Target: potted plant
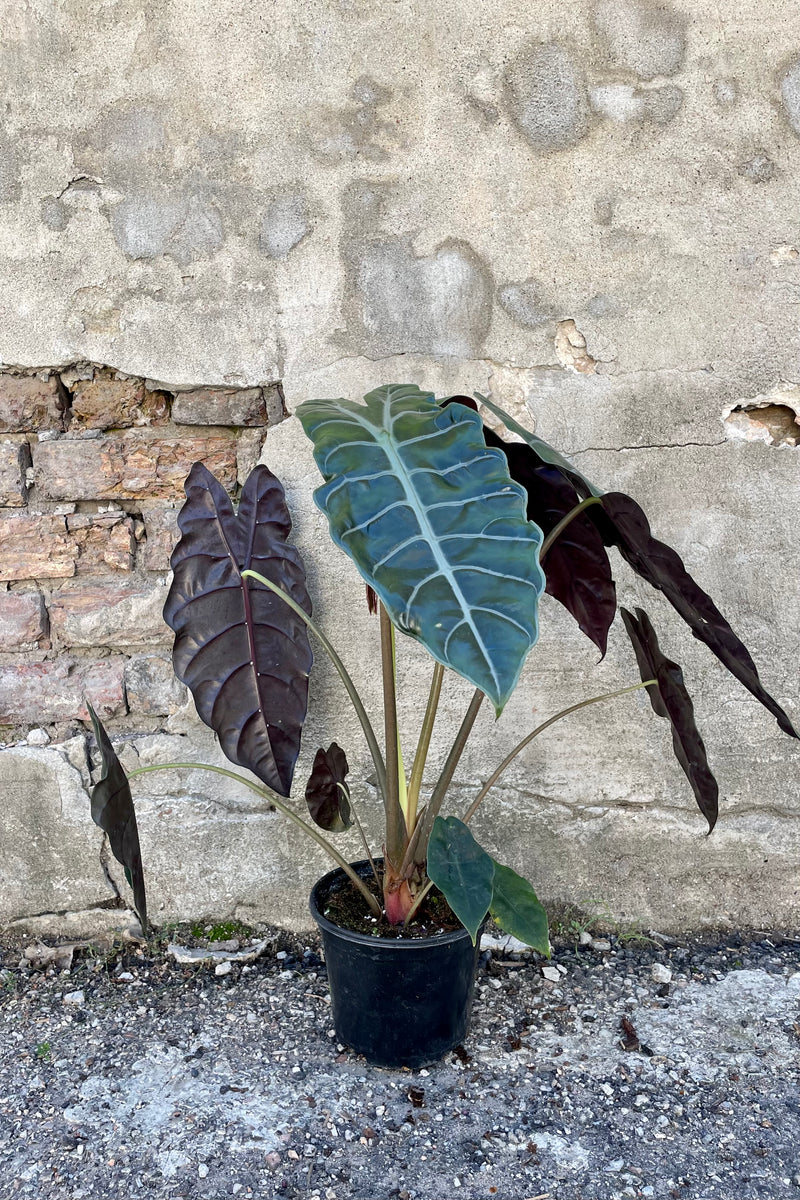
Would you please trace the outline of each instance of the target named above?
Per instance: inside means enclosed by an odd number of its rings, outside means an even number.
[[[314,500],[328,518],[332,538],[356,563],[379,617],[384,736],[379,738],[341,658],[313,619],[300,554],[288,541],[291,525],[281,482],[263,465],[245,483],[236,516],[224,488],[201,463],[188,476],[165,619],[175,633],[173,664],[228,758],[260,781],[239,777],[317,841],[337,866],[312,892],[312,913],[323,934],[338,1037],[381,1065],[422,1065],[458,1043],[466,1033],[479,931],[487,916],[546,956],[549,952],[546,915],[530,883],[479,847],[469,828],[474,812],[514,757],[543,730],[578,708],[610,698],[596,695],[556,714],[528,733],[479,786],[466,812],[445,814],[449,786],[481,705],[490,702],[499,718],[538,634],[538,601],[545,589],[563,604],[603,655],[617,605],[607,548],[615,547],[638,574],[663,593],[692,630],[792,736],[798,736],[785,712],[763,688],[751,656],[712,601],[686,571],[677,553],[652,536],[646,517],[631,497],[595,488],[571,463],[481,395],[477,399],[523,441],[508,444],[483,425],[475,400],[461,396],[440,400],[412,385],[379,387],[359,403],[339,399],[307,401],[297,410],[323,478]],[[369,749],[386,824],[381,848],[358,865],[347,863],[328,837],[358,822],[344,751],[335,743],[318,751],[305,792],[311,823],[288,802],[305,717],[312,656],[309,635],[330,655],[358,716]],[[621,612],[641,678],[612,697],[646,687],[654,712],[669,721],[674,749],[711,831],[717,818],[718,792],[679,666],[664,656],[646,612]],[[92,811],[129,875],[142,925],[146,924],[144,883],[129,782],[98,719],[92,715],[105,773],[93,792]],[[397,632],[421,642],[433,659],[430,691],[410,772],[406,772],[398,738],[395,661]],[[445,669],[465,677],[475,689],[438,780],[423,791],[426,759]]]

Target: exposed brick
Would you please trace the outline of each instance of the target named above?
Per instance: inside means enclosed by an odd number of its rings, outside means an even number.
[[[52,595],[49,603],[51,631],[59,644],[69,647],[99,647],[120,648],[136,645],[164,644],[172,641],[172,633],[161,616],[168,589],[165,584],[127,580],[118,582],[69,585]]]
[[[243,487],[248,477],[259,461],[266,439],[266,431],[258,429],[244,429],[239,436],[237,450],[237,476],[239,484]]]
[[[103,574],[112,571],[130,572],[133,563],[132,544],[133,521],[123,514],[77,514],[31,513],[0,515],[0,580],[7,581],[30,579],[64,579],[80,574]]]
[[[47,624],[43,598],[38,591],[35,592],[0,592],[0,651],[25,651],[49,646],[47,635]]]
[[[26,469],[29,463],[29,448],[27,442],[3,441],[0,445],[0,506],[11,507],[25,506],[27,500]]]
[[[149,391],[141,378],[117,377],[116,373],[105,368],[95,370],[93,379],[76,381],[72,388],[71,429],[103,429],[165,423],[169,417],[168,397],[162,392]]]
[[[202,424],[226,426],[265,426],[268,422],[270,412],[275,410],[276,385],[262,387],[244,388],[224,388],[214,387],[198,388],[180,392],[175,395],[172,412],[173,420],[180,424]]]
[[[89,714],[84,704],[87,699],[101,718],[107,719],[126,712],[124,693],[124,659],[112,658],[96,661],[62,659],[56,661],[14,666],[0,666],[0,725],[33,725],[40,726],[71,719],[88,720]]]
[[[170,658],[162,655],[136,655],[129,659],[125,668],[125,683],[128,707],[133,714],[160,715],[172,715],[186,702],[188,693],[186,688],[175,676]]]
[[[141,564],[147,571],[165,571],[169,568],[171,554],[180,536],[177,520],[178,508],[169,509],[150,509],[143,512],[146,535],[146,539],[140,555]]]
[[[42,379],[35,375],[16,375],[0,371],[0,433],[55,429],[60,430],[62,426],[62,414],[60,402],[58,378],[54,373]]]
[[[157,438],[141,430],[98,438],[65,438],[37,443],[33,448],[34,481],[42,496],[53,500],[104,499],[184,499],[183,483],[193,463],[201,459],[226,487],[232,488],[236,480],[236,440],[232,434],[216,434],[203,437]]]

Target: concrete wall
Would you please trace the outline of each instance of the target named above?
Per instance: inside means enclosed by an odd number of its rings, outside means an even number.
[[[131,430],[150,443],[185,388],[282,390],[289,410],[309,395],[359,395],[381,382],[413,381],[442,393],[484,390],[568,453],[599,483],[634,494],[750,645],[767,686],[797,719],[800,592],[797,583],[800,240],[796,199],[800,157],[800,15],[790,6],[722,0],[714,6],[641,0],[431,5],[406,0],[254,5],[234,0],[119,3],[34,0],[5,7],[0,67],[6,100],[0,121],[0,363],[62,382],[74,417],[76,383],[98,364],[147,382],[146,393],[168,396],[166,411],[136,409]],[[665,927],[790,924],[797,916],[800,847],[798,747],[619,564],[620,597],[647,603],[670,654],[684,663],[723,797],[720,825],[708,840],[662,728],[641,696],[586,710],[533,744],[486,807],[480,831],[491,850],[531,876],[543,899],[605,904],[619,916]],[[145,509],[176,503],[141,475],[133,492],[105,499],[75,464],[93,462],[89,441],[124,435],[46,408],[4,435],[0,467],[5,519],[65,520],[66,559],[92,567],[86,578],[55,576],[49,556],[9,578],[4,603],[14,633],[0,663],[12,706],[47,669],[58,686],[42,695],[40,714],[6,715],[0,916],[6,920],[78,909],[90,915],[112,897],[84,806],[89,766],[79,708],[88,669],[122,670],[114,728],[131,763],[218,753],[177,692],[146,710],[154,684],[125,685],[131,663],[169,648],[157,621],[169,517],[148,529]],[[305,923],[305,891],[324,865],[278,818],[218,782],[154,776],[136,788],[154,920],[209,914]],[[484,741],[466,756],[456,782],[462,799],[530,723],[568,702],[630,682],[636,669],[619,635],[602,665],[561,609],[545,603],[542,639],[499,726],[483,714]],[[375,702],[374,671],[364,646],[375,638],[353,570],[328,543],[309,498],[315,472],[295,420],[273,423],[263,457],[288,483],[301,543],[315,554],[311,575],[318,611]],[[376,829],[365,750],[326,663],[318,664],[305,760],[324,737],[346,744],[366,818]],[[75,590],[117,586],[121,554],[133,590],[126,643],[76,609]],[[236,454],[242,430],[217,392],[184,406],[184,437],[221,435]],[[409,738],[418,721],[429,670],[415,646],[402,647],[403,717]],[[36,460],[73,481],[74,496],[56,498]],[[467,688],[449,681],[443,716],[459,719]],[[118,556],[95,557],[102,522],[114,529]],[[267,426],[250,427],[249,456]]]

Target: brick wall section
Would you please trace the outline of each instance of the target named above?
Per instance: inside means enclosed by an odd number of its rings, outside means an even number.
[[[203,460],[234,497],[259,453],[267,427],[285,415],[280,383],[244,388],[205,386],[175,388],[94,364],[81,363],[68,367],[0,371],[0,740],[11,740],[33,726],[52,727],[53,736],[63,736],[73,722],[87,720],[87,699],[103,718],[130,728],[149,728],[183,704],[186,690],[175,680],[170,663],[171,633],[160,617],[168,585],[169,556],[177,538],[177,511],[184,499],[183,482],[193,462]]]

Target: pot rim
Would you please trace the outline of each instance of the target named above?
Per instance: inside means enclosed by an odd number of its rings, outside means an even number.
[[[369,935],[348,929],[335,923],[324,915],[318,902],[319,892],[336,878],[346,878],[345,872],[338,867],[328,872],[317,881],[312,889],[309,900],[309,909],[313,919],[320,928],[331,933],[344,940],[367,946],[396,949],[400,952],[438,947],[467,939],[471,940],[468,930],[463,926],[453,931],[444,931],[421,938],[391,938],[378,935]],[[371,871],[369,860],[364,859],[350,864],[357,872]],[[476,946],[484,929],[485,921],[479,929],[476,941]]]

